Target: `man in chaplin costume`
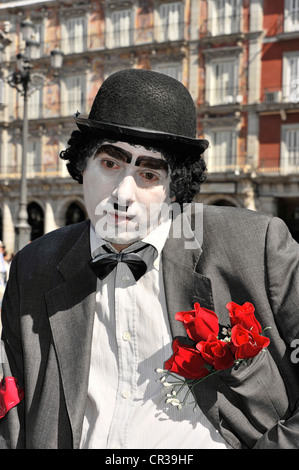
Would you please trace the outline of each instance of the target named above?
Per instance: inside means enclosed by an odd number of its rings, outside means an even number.
[[[205,178],[205,164],[202,155],[208,145],[208,141],[196,139],[196,110],[190,94],[181,83],[165,75],[143,70],[124,70],[111,75],[100,88],[87,120],[79,115],[75,118],[79,130],[73,132],[68,148],[62,155],[73,178],[83,185],[89,220],[51,232],[28,245],[16,255],[12,264],[2,312],[3,337],[7,358],[3,365],[4,377],[13,376],[24,391],[24,398],[0,420],[1,448],[8,448],[261,448],[299,448],[299,382],[298,365],[291,359],[299,328],[299,249],[281,219],[243,209],[204,206],[200,224],[196,223],[197,213],[176,213],[176,219],[182,220],[180,236],[174,236],[172,214],[161,209],[191,203]],[[194,414],[192,405],[179,410],[164,403],[155,371],[170,357],[172,337],[187,335],[182,323],[175,320],[175,312],[193,310],[195,302],[216,312],[222,325],[230,323],[226,304],[232,301],[240,305],[250,301],[263,328],[268,327],[270,342],[266,353],[260,353],[248,366],[223,371],[205,380],[194,389],[199,409]]]

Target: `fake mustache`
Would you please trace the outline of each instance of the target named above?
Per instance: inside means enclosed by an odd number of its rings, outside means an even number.
[[[115,211],[123,212],[127,212],[129,206],[123,206],[117,203],[115,203],[114,202],[113,207]]]

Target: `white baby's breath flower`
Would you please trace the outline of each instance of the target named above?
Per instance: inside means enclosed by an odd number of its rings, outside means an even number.
[[[171,403],[173,406],[177,406],[181,405],[180,401],[177,399],[173,399],[172,398]]]
[[[163,382],[163,386],[166,387],[170,387],[173,385],[171,383],[167,382]]]

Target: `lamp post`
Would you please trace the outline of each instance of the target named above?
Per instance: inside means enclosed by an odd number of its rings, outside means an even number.
[[[16,89],[23,97],[23,116],[22,139],[22,154],[21,171],[20,192],[19,209],[17,218],[17,222],[15,226],[16,238],[15,248],[17,252],[24,247],[30,240],[30,236],[31,228],[28,222],[27,201],[27,150],[28,128],[28,101],[29,95],[37,89],[41,84],[41,74],[36,74],[40,84],[37,86],[32,83],[32,75],[31,70],[32,66],[30,59],[36,57],[36,51],[40,44],[33,40],[34,34],[34,24],[29,20],[24,20],[21,26],[24,39],[26,43],[26,49],[28,56],[19,53],[16,57],[16,71],[9,76],[7,81],[10,86]],[[56,49],[51,52],[51,66],[55,71],[62,66],[63,55],[60,50]]]
[[[28,100],[28,91],[30,79],[30,71],[31,65],[29,61],[20,54],[17,54],[17,70],[10,75],[8,79],[8,84],[12,87],[16,88],[23,96],[23,118],[22,141],[22,154],[21,171],[20,192],[19,209],[17,219],[17,224],[15,225],[16,237],[16,251],[18,251],[26,245],[30,240],[30,234],[31,228],[28,223],[27,202],[27,147],[28,125],[28,116],[27,112]],[[22,60],[24,61],[22,65]]]

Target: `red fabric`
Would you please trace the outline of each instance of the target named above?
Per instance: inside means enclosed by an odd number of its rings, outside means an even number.
[[[17,384],[17,380],[13,377],[6,377],[1,380],[0,385],[0,419],[4,417],[8,411],[19,403],[23,399],[24,395],[24,391]]]

